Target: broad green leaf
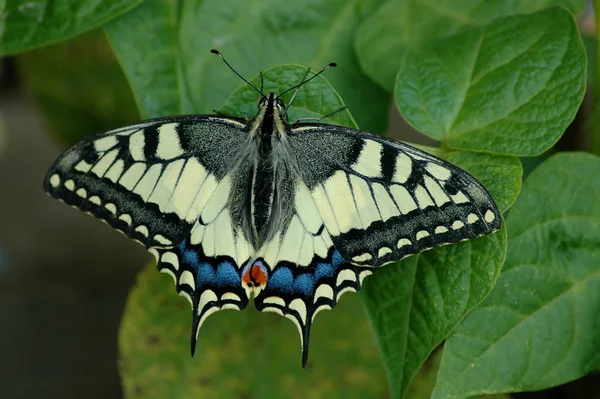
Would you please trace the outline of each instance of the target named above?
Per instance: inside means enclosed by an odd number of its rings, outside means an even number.
[[[443,157],[448,161],[459,166],[480,181],[488,190],[494,199],[501,212],[505,212],[513,203],[517,197],[521,189],[523,170],[520,160],[516,157],[500,156],[479,153],[465,152],[452,152]]]
[[[97,27],[118,16],[130,10],[143,0],[57,0],[53,1],[45,0],[36,1],[24,0],[7,0],[3,9],[1,0],[0,5],[0,56],[26,51],[35,48],[65,40]]]
[[[488,298],[463,321],[446,343],[434,398],[462,398],[481,393],[514,392],[540,390],[579,378],[600,367],[600,318],[600,212],[600,158],[586,153],[561,153],[553,156],[532,172],[525,182],[522,192],[508,216],[507,227],[510,233],[506,263],[496,286]]]
[[[311,352],[306,369],[301,368],[300,344],[297,329],[291,322],[278,315],[256,312],[251,304],[243,312],[221,311],[210,317],[200,331],[195,358],[190,358],[191,311],[188,301],[176,295],[172,279],[157,272],[155,265],[146,268],[138,277],[137,283],[130,293],[120,331],[120,369],[125,397],[130,398],[182,399],[247,397],[251,398],[266,397],[298,398],[327,397],[386,397],[387,388],[376,345],[368,326],[358,295],[346,294],[333,312],[323,312],[316,318],[311,337]]]
[[[483,299],[493,287],[506,256],[506,230],[504,226],[495,234],[425,252],[384,267],[365,281],[362,295],[380,350],[389,381],[392,399],[403,397],[411,380],[432,351],[442,342],[465,315]]]
[[[293,122],[299,118],[317,118],[333,114],[320,122],[331,123],[356,128],[356,124],[348,110],[344,108],[344,103],[339,95],[327,80],[320,76],[301,88],[294,99],[288,112],[289,120]],[[282,92],[300,81],[306,74],[308,68],[297,65],[282,65],[264,71],[262,76],[265,92]],[[245,84],[233,92],[219,112],[228,115],[237,115],[252,118],[257,114],[257,93],[250,85]],[[255,87],[260,87],[261,79],[259,75],[250,81]],[[281,99],[287,104],[292,94],[292,91]]]
[[[244,77],[256,76],[259,72],[277,64],[296,63],[318,70],[330,62],[336,61],[339,66],[326,72],[327,78],[345,99],[358,124],[364,129],[380,133],[385,129],[391,96],[379,88],[360,72],[354,52],[352,40],[355,31],[371,10],[379,4],[379,0],[357,2],[309,0],[293,2],[283,2],[275,0],[238,0],[225,2],[217,0],[183,0],[176,3],[165,0],[147,1],[131,12],[107,25],[106,30],[115,51],[129,79],[143,116],[150,117],[176,114],[207,113],[219,107],[231,92],[242,83],[217,57],[209,52],[212,47],[220,50],[234,68]]]
[[[96,30],[68,42],[26,53],[17,57],[17,63],[19,74],[26,87],[32,94],[52,134],[59,140],[66,143],[72,143],[86,136],[119,127],[139,120],[139,116],[129,87],[121,69],[105,39],[102,31]]]
[[[527,156],[540,154],[549,148],[558,140],[575,116],[585,92],[586,82],[586,56],[575,22],[570,14],[558,7],[525,16],[515,16],[498,19],[483,28],[472,29],[433,43],[421,49],[408,51],[398,75],[395,94],[401,113],[416,129],[441,141],[450,148]]]
[[[361,25],[356,38],[357,55],[362,68],[371,78],[389,91],[393,90],[395,78],[404,58],[406,51],[419,48],[423,42],[438,39],[458,32],[463,29],[488,23],[495,18],[516,14],[530,13],[554,5],[561,5],[576,14],[584,10],[585,0],[514,0],[492,1],[470,0],[392,0],[385,3]]]

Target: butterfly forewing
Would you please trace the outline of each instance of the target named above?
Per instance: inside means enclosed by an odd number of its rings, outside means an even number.
[[[297,161],[304,180],[336,248],[347,261],[364,266],[378,266],[433,247],[465,240],[496,231],[500,225],[500,216],[491,196],[476,179],[451,164],[405,144],[339,126],[307,124],[296,126],[288,139],[293,152],[298,154]],[[313,164],[324,165],[319,171],[312,168]]]

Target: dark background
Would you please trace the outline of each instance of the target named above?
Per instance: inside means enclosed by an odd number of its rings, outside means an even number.
[[[0,398],[120,398],[121,392],[116,364],[118,327],[128,290],[134,281],[135,274],[150,258],[143,248],[90,217],[47,197],[42,188],[42,181],[48,168],[64,147],[50,135],[32,96],[23,86],[15,73],[15,60],[3,60],[0,92],[0,114],[3,132],[0,136]]]

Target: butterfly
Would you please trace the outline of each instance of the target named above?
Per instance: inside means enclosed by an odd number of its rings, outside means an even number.
[[[365,278],[387,263],[442,245],[462,241],[497,231],[501,223],[500,214],[490,194],[475,178],[452,164],[399,141],[342,126],[299,120],[290,124],[286,119],[287,109],[279,94],[263,92],[241,77],[259,93],[258,114],[252,119],[214,114],[166,117],[144,121],[83,139],[65,151],[50,168],[43,185],[48,194],[98,218],[145,246],[155,256],[159,270],[172,276],[179,294],[190,300],[193,314],[191,350],[193,356],[199,329],[210,314],[223,309],[243,310],[252,297],[257,310],[276,313],[294,321],[300,333],[303,367],[307,360],[311,325],[318,311],[334,308],[344,292],[360,290]],[[330,66],[293,87],[296,91]]]

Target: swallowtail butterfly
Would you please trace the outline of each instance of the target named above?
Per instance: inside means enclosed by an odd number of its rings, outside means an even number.
[[[145,121],[86,138],[66,150],[51,167],[44,182],[45,190],[52,196],[98,218],[143,244],[156,257],[159,270],[173,276],[177,291],[191,302],[193,312],[192,355],[201,324],[214,312],[225,309],[243,310],[253,296],[256,309],[280,314],[294,321],[300,332],[304,366],[307,359],[310,327],[318,311],[333,308],[346,291],[359,291],[365,279],[383,265],[444,244],[455,243],[499,230],[501,216],[489,193],[475,178],[453,165],[401,142],[346,127],[301,121],[287,123],[286,108],[279,96],[272,93],[266,95],[246,81],[260,93],[257,116],[251,119],[218,115],[175,116]],[[293,88],[298,88],[319,74],[314,75]]]

